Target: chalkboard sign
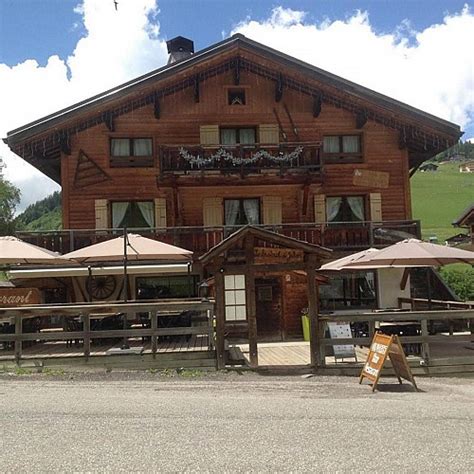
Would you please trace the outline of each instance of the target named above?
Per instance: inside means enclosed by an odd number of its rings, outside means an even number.
[[[400,384],[402,383],[402,378],[412,383],[417,391],[416,383],[412,374],[400,341],[397,335],[389,336],[379,332],[376,332],[372,341],[367,359],[360,376],[359,383],[365,378],[372,382],[372,391],[375,391],[382,369],[387,358],[390,358],[391,364]]]

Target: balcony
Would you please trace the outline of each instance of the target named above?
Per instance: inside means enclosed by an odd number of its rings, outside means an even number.
[[[340,251],[355,251],[371,247],[383,248],[396,242],[408,238],[421,238],[420,221],[390,221],[379,223],[370,222],[326,224],[303,223],[299,224],[284,224],[275,226],[263,225],[258,226],[296,239],[323,246]],[[205,253],[235,231],[236,227],[177,227],[154,229],[136,229],[130,230],[146,237],[157,239],[164,242],[194,251],[196,257]],[[67,252],[116,237],[121,233],[121,229],[91,230],[81,230],[70,230],[39,232],[17,232],[18,237],[28,242],[62,253]]]
[[[250,145],[203,147],[199,146],[161,146],[159,150],[160,172],[161,177],[172,175],[204,175],[237,174],[243,175],[258,174],[294,174],[321,173],[321,142],[299,142],[297,143],[284,143],[277,145],[266,145],[254,144]]]

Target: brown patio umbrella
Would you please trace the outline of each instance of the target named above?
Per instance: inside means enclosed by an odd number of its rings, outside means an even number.
[[[380,251],[374,248],[370,248],[359,252],[355,253],[330,262],[325,264],[320,267],[319,271],[331,271],[354,270],[370,269],[374,267],[371,265],[367,266],[363,266],[357,265],[357,267],[353,268],[348,267],[348,265],[353,264],[353,265],[358,264],[361,259],[374,253]]]
[[[0,264],[5,265],[30,264],[52,264],[65,263],[66,260],[62,259],[59,254],[21,240],[13,236],[4,236],[0,238]]]

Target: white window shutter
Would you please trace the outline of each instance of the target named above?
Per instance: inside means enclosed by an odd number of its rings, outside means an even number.
[[[370,215],[371,221],[376,222],[382,222],[382,200],[381,193],[370,193]]]
[[[279,144],[279,128],[278,124],[261,124],[259,127],[259,144]]]
[[[201,145],[218,145],[220,141],[219,136],[219,125],[201,125],[200,128],[200,141]]]
[[[155,221],[155,228],[163,228],[167,227],[167,213],[166,198],[154,198]]]
[[[203,225],[206,227],[212,227],[225,225],[224,224],[223,201],[222,198],[203,198]]]
[[[269,225],[282,224],[282,198],[278,196],[265,196],[262,198],[263,210],[263,224]]]
[[[315,223],[321,224],[325,223],[327,219],[326,212],[326,198],[324,194],[318,194],[314,195],[314,215]]]
[[[105,199],[95,199],[95,229],[108,229],[108,201]]]

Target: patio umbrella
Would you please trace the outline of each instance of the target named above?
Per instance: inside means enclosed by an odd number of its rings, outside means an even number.
[[[162,261],[185,261],[190,262],[193,254],[191,251],[174,246],[136,234],[129,234],[128,234],[125,228],[122,236],[77,250],[64,255],[63,258],[67,258],[82,264],[104,262],[114,262],[123,261],[124,272],[123,276],[124,280],[124,302],[127,302],[128,292],[127,265],[128,261],[141,261],[145,260]],[[128,348],[126,340],[124,340],[123,348]],[[126,329],[126,319],[124,316],[124,329]],[[91,276],[91,271],[89,266],[89,273]]]
[[[359,252],[355,253],[330,262],[325,264],[320,267],[319,271],[334,271],[368,269],[373,268],[373,266],[366,267],[357,265],[357,268],[346,268],[350,264],[355,264],[359,262],[363,258],[374,253],[380,251],[374,248],[370,248]]]
[[[13,236],[4,236],[0,238],[0,264],[5,265],[30,264],[52,264],[65,263],[65,260],[60,257],[59,254],[21,240]]]

